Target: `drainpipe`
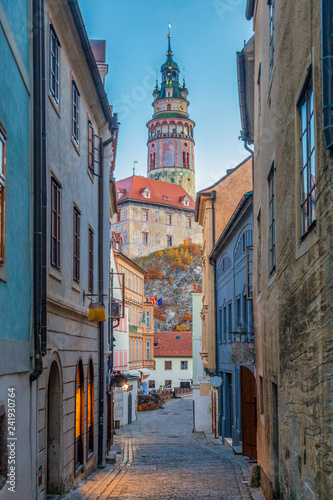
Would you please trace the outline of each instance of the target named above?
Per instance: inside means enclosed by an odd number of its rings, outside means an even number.
[[[98,446],[98,468],[105,468],[105,458],[104,453],[105,449],[104,442],[104,411],[105,407],[104,403],[105,399],[105,378],[104,355],[104,323],[100,321],[99,326],[99,420],[98,431],[99,435]],[[104,257],[103,246],[104,241],[103,234],[103,202],[104,198],[103,193],[103,189],[104,185],[103,180],[103,171],[104,167],[103,154],[103,149],[104,145],[101,138],[100,141],[100,172],[98,190],[98,231],[99,263],[99,288],[100,300],[102,300],[104,289],[104,278],[103,273],[104,269],[103,262],[103,255]]]
[[[213,239],[212,243],[213,243],[212,247],[214,248],[215,244],[215,206],[216,196],[216,192],[214,189],[211,193],[212,209],[212,225],[213,235]]]
[[[325,0],[321,0],[321,26],[322,38],[321,42],[322,72],[322,109],[323,131],[325,145],[328,150],[333,150],[333,89],[332,87],[333,83],[332,79],[333,69],[333,31],[332,27],[333,21],[333,6],[332,2]]]
[[[33,137],[33,143],[34,175],[33,179],[34,189],[33,226],[34,227],[33,244],[33,325],[34,347],[34,369],[30,374],[30,381],[32,382],[38,379],[43,370],[41,341],[42,333],[46,333],[46,316],[42,313],[44,301],[46,304],[46,288],[43,287],[43,254],[45,234],[43,234],[44,223],[43,219],[42,208],[43,199],[45,194],[45,141],[45,91],[44,87],[45,79],[45,50],[43,41],[44,39],[44,0],[33,0],[33,18],[35,22],[34,26],[33,41],[33,118],[34,122]]]

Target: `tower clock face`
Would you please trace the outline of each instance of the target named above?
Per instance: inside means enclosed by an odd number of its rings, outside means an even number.
[[[181,103],[178,107],[180,111],[184,111],[185,110],[185,106],[182,104]]]
[[[161,109],[159,105],[158,104],[155,108],[156,113],[157,112],[161,110],[159,109]]]

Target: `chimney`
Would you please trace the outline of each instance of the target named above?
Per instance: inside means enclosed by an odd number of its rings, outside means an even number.
[[[106,41],[104,40],[90,40],[90,43],[97,65],[103,84],[104,87],[105,85],[105,76],[107,75],[108,71],[108,66],[105,62],[106,58]]]

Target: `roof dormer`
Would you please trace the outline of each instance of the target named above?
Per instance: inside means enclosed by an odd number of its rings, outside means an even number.
[[[118,200],[126,193],[126,189],[118,188],[117,187],[116,194],[117,200]]]
[[[145,187],[140,190],[140,192],[144,198],[149,199],[150,199],[151,195],[151,191],[148,186]]]
[[[179,200],[184,206],[188,207],[190,203],[190,200],[188,196],[186,195],[179,197]]]

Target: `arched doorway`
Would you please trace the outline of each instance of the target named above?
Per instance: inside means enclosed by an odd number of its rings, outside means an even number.
[[[61,379],[59,367],[56,361],[53,361],[50,370],[48,386],[48,399],[47,444],[47,492],[51,494],[61,494],[61,450],[62,410],[63,403],[62,400],[62,394]]]
[[[241,392],[241,409],[242,431],[242,454],[253,459],[257,459],[257,430],[256,409],[255,386],[255,378],[251,370],[244,366],[240,366]]]
[[[128,395],[128,424],[131,424],[132,422],[132,396],[131,391]]]

